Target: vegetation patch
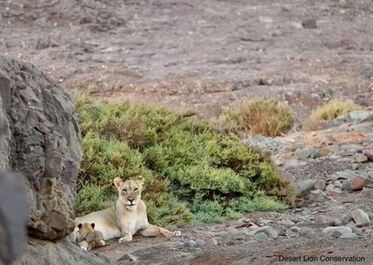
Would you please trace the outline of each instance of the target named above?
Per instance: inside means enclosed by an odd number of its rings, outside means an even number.
[[[249,133],[254,134],[259,134],[272,137],[280,135],[287,132],[292,126],[294,122],[294,114],[290,106],[275,99],[265,99],[255,98],[257,99],[243,101],[238,105],[228,107],[224,107],[218,121],[218,126],[228,131]]]
[[[76,204],[76,212],[80,215],[104,208],[113,203],[116,197],[116,192],[112,182],[115,177],[131,178],[142,174],[145,179],[145,189],[143,197],[147,205],[150,222],[167,227],[178,226],[201,222],[217,222],[240,216],[244,213],[259,210],[284,210],[287,204],[294,202],[294,193],[288,181],[283,178],[269,160],[259,153],[241,143],[236,134],[218,132],[206,121],[192,121],[189,114],[178,114],[167,109],[126,102],[112,103],[95,101],[86,96],[78,96],[75,100],[82,133],[82,143],[84,154],[78,181],[78,194]]]
[[[318,107],[311,115],[311,119],[317,121],[326,121],[334,119],[346,113],[356,110],[361,109],[362,107],[351,100],[342,100],[334,99],[336,100],[332,100],[327,103],[323,105]]]

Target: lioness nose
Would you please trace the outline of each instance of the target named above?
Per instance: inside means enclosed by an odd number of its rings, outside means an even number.
[[[134,200],[135,199],[128,199],[128,200],[131,204]]]

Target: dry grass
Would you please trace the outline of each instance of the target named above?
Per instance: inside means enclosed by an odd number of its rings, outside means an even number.
[[[235,106],[225,107],[222,109],[222,113],[218,119],[217,123],[219,127],[229,131],[250,133],[273,137],[286,133],[292,126],[294,122],[294,113],[290,106],[275,99],[263,99],[257,98],[252,100],[246,100]]]
[[[336,99],[330,101],[324,105],[320,106],[314,111],[313,112],[311,116],[311,119],[317,121],[326,121],[334,119],[344,114],[352,111],[355,110],[361,109],[361,106],[355,103],[351,100],[340,100]]]

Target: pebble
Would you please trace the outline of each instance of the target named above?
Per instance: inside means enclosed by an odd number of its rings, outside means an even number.
[[[198,243],[194,240],[188,240],[188,241],[184,243],[184,247],[190,248],[194,248],[198,246]]]
[[[347,233],[348,234],[352,233],[352,229],[350,227],[344,226],[339,226],[337,227],[327,227],[322,230],[322,233],[328,236],[339,237],[342,235]]]
[[[253,236],[257,234],[258,233],[265,233],[268,237],[272,238],[276,238],[278,235],[277,231],[271,227],[269,226],[266,226],[259,228],[250,232],[249,231],[249,235]]]
[[[326,193],[319,189],[311,191],[309,195],[308,196],[311,201],[316,202],[324,202],[330,199],[326,194]]]
[[[263,242],[264,241],[268,241],[270,239],[267,235],[267,234],[263,232],[258,232],[260,233],[255,234],[253,238],[257,241]]]
[[[303,28],[309,29],[313,29],[317,28],[317,23],[316,19],[310,18],[308,19],[306,19],[302,21],[302,24]]]
[[[354,155],[355,162],[356,161],[359,163],[364,163],[368,162],[368,157],[361,153],[358,153]]]
[[[354,191],[361,190],[365,187],[367,183],[367,179],[365,177],[361,176],[357,176],[355,177],[351,180],[350,189]]]
[[[366,213],[361,209],[357,209],[353,211],[352,210],[351,215],[357,226],[358,225],[366,225],[370,223],[370,219],[367,213]]]
[[[317,158],[322,156],[322,151],[321,153],[320,149],[312,147],[306,147],[304,148],[299,148],[294,152],[294,156],[299,160],[306,160],[309,158]]]

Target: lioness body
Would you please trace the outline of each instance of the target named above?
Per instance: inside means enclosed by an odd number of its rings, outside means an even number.
[[[134,234],[138,232],[144,236],[155,236],[162,235],[168,237],[179,234],[181,232],[171,232],[163,228],[149,224],[147,216],[145,203],[141,199],[141,192],[144,180],[141,176],[138,180],[128,180],[124,181],[118,177],[114,181],[115,186],[118,190],[119,196],[115,206],[80,217],[76,219],[76,223],[95,223],[96,229],[103,234],[103,239],[106,240],[113,238],[118,238],[120,243],[131,241]]]

